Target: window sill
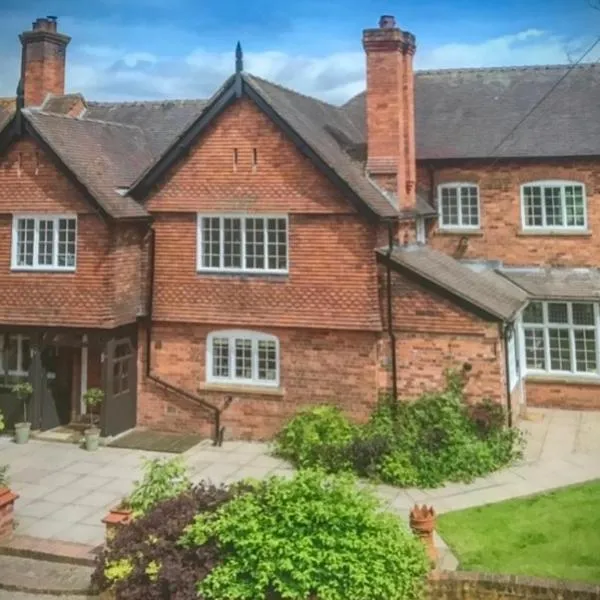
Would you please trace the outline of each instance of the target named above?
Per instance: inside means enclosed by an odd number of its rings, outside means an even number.
[[[440,235],[450,235],[473,236],[483,236],[484,234],[481,229],[474,229],[452,228],[439,228],[436,233]]]
[[[50,273],[71,274],[76,272],[76,268],[55,268],[33,267],[17,267],[19,266],[11,267],[11,272],[28,273]]]
[[[263,272],[226,271],[219,271],[207,269],[197,269],[196,273],[198,275],[222,278],[237,279],[257,279],[255,278],[278,280],[286,280],[289,276],[289,272],[271,272],[267,271]]]
[[[228,383],[207,383],[199,384],[198,391],[202,392],[208,391],[213,392],[225,392],[233,394],[247,394],[268,396],[279,397],[283,397],[285,392],[284,388],[264,386]]]
[[[589,376],[573,375],[533,374],[535,375],[530,374],[525,376],[525,381],[535,383],[558,383],[568,385],[585,385],[600,386],[600,376]]]
[[[517,234],[518,237],[540,236],[555,237],[565,236],[570,237],[590,237],[593,233],[589,230],[568,230],[546,229],[541,229],[539,230],[520,230]]]

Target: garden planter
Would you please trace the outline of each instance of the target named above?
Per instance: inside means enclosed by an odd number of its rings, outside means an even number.
[[[424,505],[420,507],[416,505],[410,512],[409,524],[412,531],[422,542],[426,549],[431,562],[435,565],[437,558],[437,553],[434,542],[434,534],[436,522],[436,514],[433,507],[428,507]]]
[[[9,540],[12,537],[14,529],[14,502],[19,496],[6,487],[0,487],[0,542],[4,542]]]
[[[118,506],[111,509],[110,510],[108,515],[101,520],[105,525],[106,530],[105,534],[105,538],[107,542],[113,538],[118,529],[129,524],[133,519],[133,512],[131,509]]]
[[[95,451],[99,448],[100,432],[99,428],[91,427],[93,428],[86,429],[84,433],[85,439],[85,446],[87,451]]]
[[[30,435],[31,423],[27,422],[15,423],[15,443],[20,444],[24,444],[28,442]]]

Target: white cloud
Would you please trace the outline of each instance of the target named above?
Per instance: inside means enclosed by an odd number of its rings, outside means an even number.
[[[71,91],[80,91],[90,99],[119,100],[166,98],[209,97],[234,70],[234,52],[211,52],[205,48],[197,48],[184,56],[170,56],[130,48],[91,44],[73,47],[68,58],[67,84]],[[583,39],[568,41],[561,37],[538,29],[530,29],[474,43],[455,42],[433,47],[418,47],[415,67],[423,69],[566,63],[581,55],[588,41]],[[304,93],[333,102],[342,102],[364,89],[365,58],[362,51],[338,53],[321,56],[311,56],[302,53],[292,54],[274,50],[268,50],[261,52],[247,52],[244,58],[247,71]],[[18,71],[18,57],[0,64],[0,96],[14,93],[16,78],[7,74]],[[598,58],[598,52],[589,60]]]

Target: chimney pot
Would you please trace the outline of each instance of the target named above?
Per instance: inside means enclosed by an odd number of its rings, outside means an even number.
[[[382,29],[388,29],[395,28],[396,26],[396,21],[394,16],[390,15],[384,15],[380,17],[379,23],[379,27]]]

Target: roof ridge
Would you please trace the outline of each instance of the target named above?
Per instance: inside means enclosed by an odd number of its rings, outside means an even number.
[[[66,114],[49,112],[38,109],[27,108],[22,110],[29,114],[42,114],[42,115],[70,120],[76,122],[87,122],[96,123],[136,130],[144,133],[144,130],[140,127],[136,125],[124,124],[119,122],[88,118],[73,117]]]
[[[415,69],[415,75],[424,74],[453,73],[451,72],[462,73],[467,73],[474,72],[479,73],[488,72],[521,71],[545,71],[571,69],[580,69],[593,68],[599,65],[595,62],[575,64],[558,64],[536,65],[493,66],[489,67],[468,67],[450,68],[428,69]]]
[[[108,101],[87,101],[88,106],[94,107],[111,106],[138,106],[159,105],[167,103],[178,103],[182,104],[187,103],[207,102],[208,100],[204,98],[167,99],[155,100],[116,101],[114,102]]]

